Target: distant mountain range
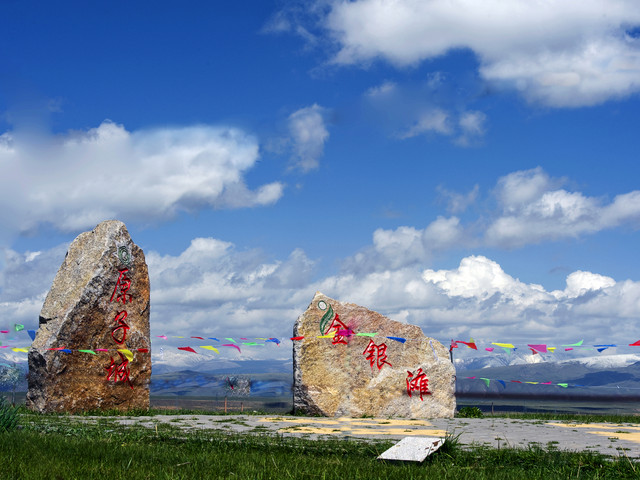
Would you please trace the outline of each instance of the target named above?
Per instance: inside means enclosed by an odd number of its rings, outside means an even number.
[[[457,378],[456,392],[462,396],[488,396],[507,397],[518,396],[555,397],[567,399],[574,398],[640,398],[640,354],[587,357],[556,362],[543,362],[539,361],[528,363],[514,358],[511,364],[496,364],[496,359],[490,357],[484,363],[479,358],[468,362],[456,362]],[[503,357],[498,362],[506,362]],[[551,385],[543,384],[551,381]],[[537,382],[536,384],[524,382]]]

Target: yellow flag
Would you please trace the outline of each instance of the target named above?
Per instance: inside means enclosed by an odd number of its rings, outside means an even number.
[[[516,347],[512,344],[508,343],[492,343],[492,345],[495,345],[504,348],[510,348],[512,349]]]
[[[120,352],[124,354],[126,358],[130,361],[133,361],[134,355],[133,357],[133,353],[130,350],[126,349],[118,349],[118,352]]]
[[[24,348],[21,348],[15,347],[11,349],[15,352],[21,352],[28,353],[28,349]]]
[[[216,348],[212,346],[201,346],[201,348],[214,351],[219,354],[219,350]]]

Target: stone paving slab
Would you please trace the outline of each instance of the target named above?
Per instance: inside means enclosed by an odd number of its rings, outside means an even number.
[[[593,451],[612,456],[623,456],[640,459],[640,424],[620,423],[599,423],[583,424],[555,421],[527,420],[502,418],[456,419],[396,419],[370,418],[358,419],[341,417],[333,418],[315,417],[244,415],[160,415],[152,417],[111,417],[123,424],[154,428],[157,423],[167,423],[186,430],[215,430],[238,433],[266,433],[315,439],[331,437],[398,440],[410,436],[435,437],[456,436],[463,446],[486,446],[494,448],[525,448],[536,445],[543,448],[573,451]]]

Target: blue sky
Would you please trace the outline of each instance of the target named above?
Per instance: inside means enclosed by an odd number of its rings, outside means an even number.
[[[124,220],[135,242],[145,249],[152,282],[152,335],[289,336],[296,317],[306,308],[316,290],[421,326],[426,333],[445,342],[452,338],[524,343],[632,342],[640,338],[639,169],[640,14],[634,1],[475,1],[360,0],[193,2],[187,5],[170,2],[49,3],[4,0],[0,4],[0,240],[0,327],[19,323],[35,329],[40,308],[71,239],[105,219]]]

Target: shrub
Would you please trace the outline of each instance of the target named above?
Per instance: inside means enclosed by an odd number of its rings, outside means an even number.
[[[464,418],[482,418],[483,414],[479,407],[463,407],[457,412],[457,417]]]

